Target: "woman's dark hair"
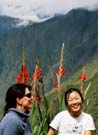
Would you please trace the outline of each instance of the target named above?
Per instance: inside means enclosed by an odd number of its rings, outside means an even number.
[[[7,92],[6,93],[5,100],[6,104],[4,110],[4,116],[6,114],[9,108],[16,108],[16,101],[17,97],[22,98],[24,96],[25,92],[25,88],[28,88],[31,92],[31,87],[27,85],[23,84],[15,83],[17,84],[14,84],[8,88]]]
[[[82,100],[83,103],[84,101],[82,94],[79,89],[73,88],[69,88],[65,93],[65,105],[68,106],[68,99],[69,95],[73,92],[77,92],[80,96]]]

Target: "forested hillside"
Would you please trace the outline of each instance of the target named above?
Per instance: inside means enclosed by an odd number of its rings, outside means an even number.
[[[64,66],[67,71],[67,73],[63,80],[68,79],[70,75],[71,75],[80,68],[87,63],[94,57],[98,55],[98,22],[98,11],[89,11],[81,9],[76,9],[78,10],[73,10],[71,11],[67,14],[63,16],[56,16],[56,17],[39,24],[33,24],[26,27],[13,28],[9,23],[12,19],[13,18],[9,19],[5,16],[0,23],[0,87],[1,85],[0,92],[0,107],[2,111],[2,103],[4,103],[4,98],[5,92],[8,86],[11,84],[16,82],[16,79],[17,73],[21,66],[22,58],[22,48],[24,47],[26,51],[26,60],[30,74],[31,75],[34,70],[34,60],[39,56],[41,63],[43,71],[45,90],[46,92],[50,91],[51,88],[52,90],[52,84],[48,67],[49,64],[55,76],[55,73],[57,68],[59,64],[61,47],[62,43],[64,42]],[[5,24],[5,19],[8,20],[9,24],[9,30],[6,22],[6,27],[4,26]],[[11,24],[15,25],[15,22]]]

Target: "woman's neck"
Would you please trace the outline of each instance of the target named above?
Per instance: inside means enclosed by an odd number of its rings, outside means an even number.
[[[23,107],[19,106],[17,106],[16,109],[19,110],[19,111],[24,113],[26,111]]]
[[[70,110],[68,110],[69,114],[73,117],[76,118],[80,116],[81,112],[82,111],[74,112]]]

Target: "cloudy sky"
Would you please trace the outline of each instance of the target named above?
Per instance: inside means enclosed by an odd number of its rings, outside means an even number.
[[[98,0],[0,0],[0,15],[5,15],[18,18],[25,19],[34,20],[32,21],[39,22],[42,18],[43,20],[45,16],[47,19],[49,15],[51,17],[55,14],[65,14],[69,11],[74,8],[82,7],[87,8],[90,10],[96,9],[98,6]]]

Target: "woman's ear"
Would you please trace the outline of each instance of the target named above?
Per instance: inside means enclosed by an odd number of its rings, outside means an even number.
[[[17,104],[20,105],[21,105],[22,101],[22,99],[18,97],[16,99]]]

